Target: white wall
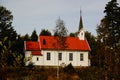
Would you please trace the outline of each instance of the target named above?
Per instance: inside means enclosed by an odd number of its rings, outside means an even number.
[[[31,55],[31,51],[25,51],[25,57],[30,57]]]
[[[42,56],[37,55],[33,55],[32,58],[32,63],[33,61],[34,65],[47,66],[58,66],[58,64],[61,65],[59,64],[65,63],[67,65],[71,63],[72,63],[73,66],[89,66],[90,65],[89,62],[90,64],[88,57],[88,52],[86,51],[87,52],[83,51],[55,51],[43,50],[41,51],[42,55]],[[69,53],[73,53],[73,61],[69,61]],[[61,61],[59,60],[58,62],[58,53],[62,53],[62,60]],[[48,51],[51,55],[51,59],[49,60],[47,60],[47,53]],[[82,61],[80,61],[80,54],[82,53],[84,57],[84,60]],[[25,54],[27,54],[24,56],[29,56],[30,54],[30,52],[26,52]],[[37,58],[38,56],[39,60],[37,62]]]
[[[35,55],[32,57],[32,61],[34,65],[39,65],[43,64],[43,56]],[[37,59],[38,57],[38,61]]]

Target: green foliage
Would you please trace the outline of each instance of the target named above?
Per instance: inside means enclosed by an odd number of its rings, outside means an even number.
[[[13,16],[10,11],[5,8],[6,7],[0,6],[0,54],[2,55],[0,59],[1,59],[1,61],[5,63],[2,64],[1,62],[1,66],[6,66],[4,65],[9,66],[15,66],[14,62],[15,63],[19,63],[19,61],[20,61],[21,64],[22,59],[21,61],[19,60],[15,58],[18,58],[18,56],[22,56],[23,52],[23,41],[21,41],[20,37],[13,28],[12,24]]]
[[[103,22],[105,22],[104,25],[106,28],[106,32],[107,30],[106,35],[107,36],[106,40],[109,46],[114,47],[116,47],[116,42],[117,44],[120,40],[120,7],[118,5],[117,0],[111,0],[110,3],[109,1],[107,5],[106,3],[105,11],[104,11],[106,14],[104,19]]]
[[[16,52],[16,53],[13,54],[14,59],[15,58],[14,62],[14,66],[19,67],[17,66],[22,66],[23,62],[22,63],[23,55]]]
[[[96,50],[98,47],[97,48],[98,45],[97,44],[96,37],[91,34],[90,32],[86,31],[85,36],[88,42],[91,49],[89,57],[91,61],[91,65],[94,66],[98,66],[96,63],[96,56],[95,58],[96,54]]]
[[[88,41],[89,44],[91,49],[91,55],[95,55],[95,50],[94,49],[96,48],[97,40],[96,42],[96,37],[90,33],[91,32],[86,31],[85,36]]]
[[[49,30],[45,29],[43,29],[40,34],[40,36],[51,36],[51,32]]]
[[[25,63],[27,67],[31,68],[35,65],[33,65],[34,63],[32,61],[32,55],[29,57],[25,57],[24,59],[24,63]]]
[[[6,37],[1,41],[0,42],[0,46],[1,50],[0,55],[0,67],[4,67],[2,68],[10,66],[16,66],[21,65],[22,60],[21,62],[21,60],[23,56],[19,54],[16,54],[18,53],[11,50],[12,44],[13,43],[9,40],[8,42],[8,37]],[[7,47],[5,44],[3,43],[7,43]]]
[[[38,40],[38,36],[35,29],[32,33],[31,38],[32,41],[37,41]]]
[[[13,63],[13,61],[9,61],[13,59],[13,56],[12,56],[12,51],[10,50],[10,46],[11,46],[10,41],[8,42],[9,43],[7,47],[4,43],[6,43],[6,41],[7,41],[8,37],[5,37],[3,40],[0,41],[0,47],[1,47],[1,50],[0,50],[0,56],[1,58],[0,58],[0,67],[6,67],[7,65],[13,65],[11,63]],[[10,57],[12,57],[10,58]],[[9,60],[9,59],[11,59]]]
[[[102,19],[100,25],[98,25],[97,30],[97,43],[96,48],[94,48],[96,54],[94,58],[95,58],[95,63],[93,64],[96,64],[98,68],[103,68],[104,70],[104,79],[108,78],[108,80],[112,80],[113,79],[118,80],[119,78],[120,77],[115,77],[119,75],[119,69],[120,65],[118,65],[120,60],[119,50],[120,34],[120,15],[117,14],[120,14],[120,7],[118,6],[116,5],[118,5],[117,0],[112,0],[106,5],[105,10],[104,12],[106,13],[105,17]]]
[[[28,41],[30,41],[30,37],[29,34],[26,34],[23,38],[23,40]]]
[[[120,14],[120,7],[117,6],[118,4],[116,0],[112,0],[109,2],[108,3],[105,8],[105,11],[103,11],[107,14],[105,16],[101,21],[101,23],[97,28],[98,37],[97,37],[99,44],[98,43],[99,47],[97,48],[101,47],[102,51],[101,49],[102,53],[100,51],[100,49],[99,49],[96,51],[100,54],[101,53],[102,54],[98,56],[100,56],[103,55],[104,61],[101,60],[101,62],[108,63],[109,61],[109,59],[114,59],[113,61],[117,58],[115,56],[112,58],[113,55],[117,53],[118,53],[118,48],[116,47],[119,47],[119,44],[118,44],[120,40],[120,15],[117,14]],[[114,63],[112,62],[110,62],[110,64]]]
[[[72,37],[76,37],[76,33],[70,33],[70,35],[68,36]]]
[[[16,40],[17,34],[15,30],[14,30],[12,26],[12,22],[13,16],[12,17],[11,12],[4,7],[2,6],[0,6],[0,39],[3,39],[4,37],[8,37],[9,40]]]

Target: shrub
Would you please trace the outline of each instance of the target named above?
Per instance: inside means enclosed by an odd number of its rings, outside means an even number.
[[[71,63],[64,68],[63,69],[64,72],[67,73],[72,74],[76,72],[74,68]]]

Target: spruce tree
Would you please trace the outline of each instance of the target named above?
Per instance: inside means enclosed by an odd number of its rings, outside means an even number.
[[[108,3],[105,8],[105,11],[104,11],[106,15],[105,14],[105,18],[104,18],[107,23],[106,28],[107,26],[107,31],[106,29],[107,33],[107,36],[106,34],[107,38],[107,42],[109,46],[113,48],[117,46],[116,45],[120,40],[120,7],[118,5],[117,0],[112,0],[109,2]]]
[[[119,76],[119,70],[118,72],[119,66],[119,60],[120,60],[118,52],[119,53],[120,53],[118,48],[120,40],[120,7],[118,5],[117,0],[111,0],[110,3],[109,1],[107,5],[106,3],[105,12],[104,10],[105,16],[101,21],[101,24],[97,27],[97,31],[98,35],[97,40],[99,44],[99,46],[97,50],[97,53],[96,53],[99,59],[99,62],[98,62],[100,66],[104,68],[104,71],[105,79],[108,78],[109,80],[113,79],[117,80],[119,79],[118,74]],[[112,76],[111,74],[112,72]]]
[[[32,33],[31,38],[32,41],[37,41],[38,40],[38,36],[35,29]]]

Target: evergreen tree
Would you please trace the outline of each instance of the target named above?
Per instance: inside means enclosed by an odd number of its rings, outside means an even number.
[[[9,66],[15,66],[19,64],[18,63],[19,63],[20,63],[19,66],[20,64],[21,66],[22,59],[21,61],[21,59],[19,60],[20,62],[19,62],[18,61],[19,58],[18,57],[19,55],[23,56],[21,54],[23,53],[23,49],[20,48],[23,48],[23,44],[21,47],[21,43],[18,42],[20,42],[19,37],[16,32],[13,28],[12,24],[13,16],[12,14],[11,16],[11,12],[4,7],[2,6],[0,6],[0,44],[1,42],[0,46],[0,50],[1,60],[5,63],[0,65],[2,66],[6,66],[4,65]]]
[[[31,38],[32,41],[37,41],[38,40],[38,36],[35,29],[32,33]]]
[[[75,37],[75,33],[70,33],[69,36],[71,37]]]
[[[43,29],[40,34],[40,36],[51,36],[51,32],[48,30]]]
[[[25,34],[25,36],[23,36],[23,40],[28,41],[30,41],[30,37],[29,34]]]
[[[111,47],[113,48],[116,47],[116,42],[117,44],[120,40],[120,7],[118,5],[117,0],[112,0],[109,2],[108,3],[105,8],[105,11],[104,12],[106,13],[105,17],[103,21],[107,23],[106,26],[106,30],[107,32],[106,31],[107,35],[106,33],[107,39],[107,44]]]
[[[12,24],[13,17],[10,11],[5,8],[6,7],[0,6],[0,39],[2,42],[2,38],[3,40],[6,36],[7,38],[7,39],[5,43],[4,43],[7,47],[8,45],[8,41],[11,41],[11,44],[12,48],[11,46],[12,51],[16,50],[14,49],[15,47],[14,46],[16,43],[17,38],[17,34],[15,30],[13,29]],[[1,49],[0,48],[0,50],[1,50]]]
[[[85,34],[85,36],[89,44],[91,49],[89,57],[91,61],[91,65],[94,66],[98,66],[97,62],[96,61],[96,56],[95,58],[96,54],[97,44],[96,37],[91,34],[90,32],[86,31]]]
[[[109,2],[108,3],[105,8],[105,11],[104,12],[106,13],[105,17],[101,20],[101,24],[97,27],[97,34],[98,32],[97,40],[99,47],[95,50],[97,50],[96,52],[97,56],[96,58],[100,59],[98,60],[99,66],[103,67],[104,69],[105,80],[106,78],[110,79],[114,79],[118,80],[119,78],[120,77],[115,77],[119,75],[119,71],[118,68],[119,70],[118,66],[119,67],[118,63],[119,65],[119,60],[120,60],[118,52],[119,51],[118,48],[118,44],[120,41],[120,14],[119,16],[120,12],[120,7],[118,5],[117,0],[112,0]],[[112,72],[112,76],[111,74]]]
[[[13,15],[12,17],[11,12],[4,7],[2,6],[0,6],[0,39],[3,39],[4,37],[8,37],[9,40],[14,41],[16,40],[17,36],[17,34],[15,30],[13,29],[12,25]]]

